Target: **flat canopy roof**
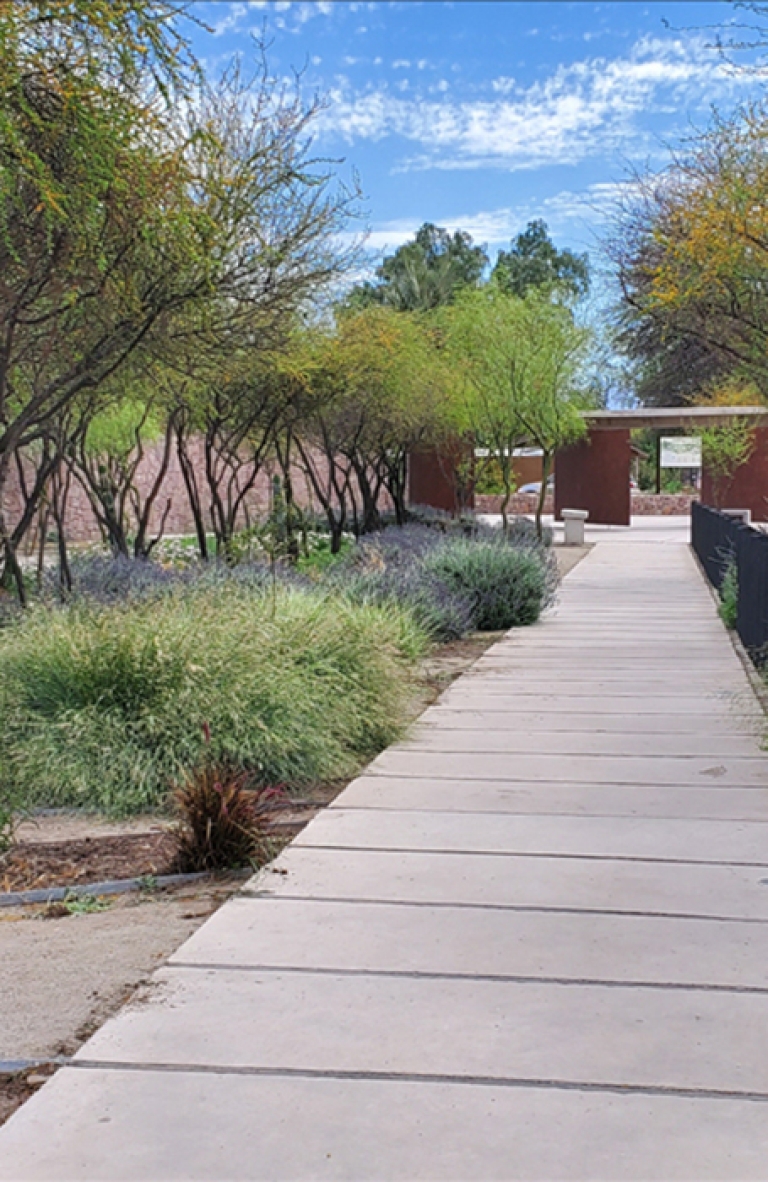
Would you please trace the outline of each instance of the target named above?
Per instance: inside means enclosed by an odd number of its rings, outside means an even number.
[[[684,428],[699,427],[703,428],[721,425],[736,418],[748,418],[768,422],[768,407],[751,406],[747,407],[713,407],[647,408],[628,410],[605,410],[584,412],[584,417],[591,426],[602,429]]]

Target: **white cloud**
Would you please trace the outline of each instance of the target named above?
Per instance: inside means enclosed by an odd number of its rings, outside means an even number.
[[[362,244],[359,232],[347,231],[339,234],[339,243],[343,248],[358,244],[364,247],[363,260],[353,281],[372,278],[375,268],[383,255],[387,255],[412,238],[425,219],[431,221],[452,233],[459,230],[469,233],[476,244],[485,245],[493,264],[499,249],[508,248],[514,238],[534,219],[544,218],[553,239],[559,244],[566,244],[578,251],[590,251],[596,284],[604,281],[600,267],[600,255],[595,249],[599,242],[599,237],[617,203],[633,189],[633,182],[601,182],[581,191],[563,190],[543,200],[537,199],[495,209],[445,216],[438,212],[426,210],[420,218],[403,218],[375,223],[368,231]]]
[[[502,167],[508,169],[528,169],[555,163],[574,163],[599,152],[636,149],[639,143],[638,116],[665,109],[700,109],[744,84],[744,78],[727,71],[699,37],[642,38],[626,56],[617,59],[591,58],[558,68],[548,79],[514,91],[513,79],[496,79],[491,85],[496,95],[491,99],[461,101],[404,97],[383,86],[362,94],[339,89],[331,94],[331,106],[320,121],[322,130],[342,136],[350,142],[359,139],[379,140],[394,133],[421,146],[422,152],[401,163],[400,169]],[[412,63],[400,58],[392,68],[404,68]]]
[[[601,182],[581,191],[563,190],[547,198],[494,209],[447,216],[426,213],[420,220],[406,218],[376,223],[368,233],[365,244],[368,251],[387,254],[413,237],[424,220],[431,220],[452,233],[459,230],[469,233],[475,242],[487,246],[492,259],[499,248],[506,247],[534,218],[543,218],[556,241],[564,237],[572,242],[582,239],[579,249],[594,247],[594,229],[606,220],[621,198],[632,189],[632,182]]]
[[[236,28],[247,12],[247,7],[245,3],[240,2],[230,4],[226,15],[217,21],[213,28],[213,32],[214,36],[220,36],[232,29]]]
[[[333,0],[235,0],[228,4],[226,13],[214,24],[213,33],[218,36],[241,29],[243,22],[249,14],[260,11],[271,16],[277,28],[283,28],[292,33],[296,33],[310,20],[318,16],[329,17],[334,11]]]

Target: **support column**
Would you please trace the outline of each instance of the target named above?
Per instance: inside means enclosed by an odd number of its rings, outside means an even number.
[[[562,509],[578,509],[589,510],[589,524],[629,525],[631,507],[630,474],[631,454],[629,429],[590,429],[585,439],[557,452],[555,488],[555,517],[562,520]]]
[[[410,506],[425,505],[455,514],[474,507],[473,481],[474,477],[474,450],[472,446],[458,439],[448,442],[440,448],[425,448],[412,452],[409,457],[408,501]]]
[[[756,427],[755,432],[755,448],[749,460],[736,470],[730,480],[719,482],[716,487],[712,475],[705,467],[702,473],[701,499],[703,504],[714,507],[717,499],[719,508],[749,509],[753,520],[763,522],[768,520],[768,427]]]

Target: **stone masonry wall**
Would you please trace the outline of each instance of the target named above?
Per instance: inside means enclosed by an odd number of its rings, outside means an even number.
[[[194,522],[178,459],[174,449],[162,488],[153,507],[152,526],[156,531],[167,508],[165,536],[194,533]],[[98,541],[100,537],[98,524],[86,494],[77,480],[73,479],[65,518],[68,541],[77,543]],[[262,516],[270,510],[273,469],[268,465],[261,472],[252,491],[247,498],[248,512],[255,516]],[[137,472],[137,486],[143,495],[148,491],[162,461],[162,441],[147,447],[147,453]],[[298,504],[305,508],[318,509],[304,473],[296,468],[292,474],[294,493]],[[12,480],[2,504],[11,525],[19,518],[23,502],[18,484]],[[197,473],[205,506],[203,440],[195,440],[189,448]],[[36,530],[31,530],[25,542],[25,549],[30,552],[37,544]],[[390,507],[389,498],[381,496],[382,509]],[[317,468],[323,473],[322,457],[316,457]]]
[[[659,516],[688,515],[693,497],[685,494],[665,494],[633,493],[631,503],[631,511],[633,515],[644,516]],[[510,499],[509,514],[530,514],[535,513],[537,501],[536,495],[516,494]],[[493,514],[499,513],[502,500],[501,496],[475,494],[475,507],[478,512]],[[548,496],[545,501],[544,512],[550,514],[553,510],[552,498]]]

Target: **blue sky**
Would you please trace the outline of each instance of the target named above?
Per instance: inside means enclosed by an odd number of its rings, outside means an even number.
[[[663,166],[669,144],[707,123],[712,105],[727,111],[757,91],[754,79],[726,67],[713,47],[713,26],[748,18],[726,2],[531,3],[517,2],[319,2],[276,0],[197,0],[193,10],[214,32],[194,32],[195,50],[213,74],[235,53],[251,54],[251,32],[267,33],[270,67],[277,77],[303,70],[302,87],[326,95],[328,105],[315,124],[315,148],[320,154],[342,159],[341,176],[357,171],[364,194],[370,250],[391,252],[425,221],[469,231],[477,242],[487,244],[491,257],[533,218],[544,217],[557,244],[593,251],[617,192],[633,167]]]

